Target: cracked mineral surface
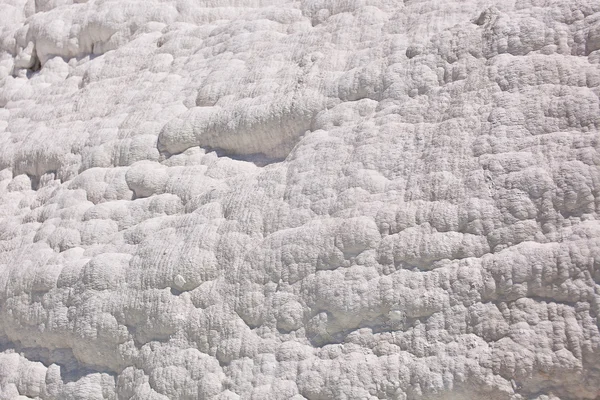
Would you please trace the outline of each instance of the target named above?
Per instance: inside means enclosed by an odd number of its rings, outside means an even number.
[[[600,399],[600,0],[0,0],[0,399],[112,400],[357,399],[436,399],[537,400]]]

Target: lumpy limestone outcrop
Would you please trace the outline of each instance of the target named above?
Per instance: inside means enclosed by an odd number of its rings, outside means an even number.
[[[0,3],[0,399],[215,399],[484,399],[497,400],[599,399],[600,390],[600,3],[595,0],[402,0],[198,0],[5,0]]]

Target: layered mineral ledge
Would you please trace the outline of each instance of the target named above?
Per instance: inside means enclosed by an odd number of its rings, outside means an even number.
[[[4,0],[0,1],[0,399],[134,399],[138,400],[329,399],[600,399],[600,4],[599,0]]]

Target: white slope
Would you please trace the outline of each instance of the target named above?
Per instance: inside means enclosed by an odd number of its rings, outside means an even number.
[[[600,396],[600,5],[599,0],[115,0],[1,0],[0,5],[0,399],[310,399],[594,399]]]

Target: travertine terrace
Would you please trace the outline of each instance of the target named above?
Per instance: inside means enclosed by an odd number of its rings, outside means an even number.
[[[600,398],[600,2],[590,0],[0,0],[0,399],[113,400],[411,399],[562,400]]]

